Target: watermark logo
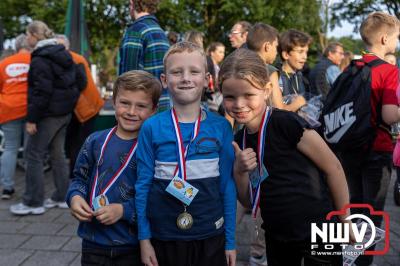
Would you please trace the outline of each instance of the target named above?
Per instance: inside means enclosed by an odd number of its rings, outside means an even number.
[[[363,252],[364,255],[383,255],[387,253],[389,249],[389,215],[383,211],[375,211],[371,205],[367,204],[347,204],[342,210],[330,212],[325,219],[330,222],[334,216],[345,215],[347,210],[355,209],[367,209],[371,216],[381,216],[385,226],[384,231],[376,226],[370,218],[363,214],[352,214],[345,219],[352,222],[352,223],[329,222],[320,224],[312,223],[311,226],[311,250],[320,249],[331,250],[334,248],[334,244],[339,244],[345,251],[350,244],[350,228],[351,226],[355,241],[351,248],[353,250]],[[384,238],[384,248],[381,250],[364,250],[381,240]]]

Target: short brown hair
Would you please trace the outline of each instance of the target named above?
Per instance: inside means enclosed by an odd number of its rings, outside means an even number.
[[[329,55],[329,53],[334,53],[336,51],[337,47],[339,47],[343,48],[343,45],[339,42],[332,42],[327,45],[327,46],[324,50],[323,55],[326,57],[330,56]]]
[[[257,23],[252,26],[248,32],[247,38],[246,42],[249,49],[256,52],[260,51],[264,43],[268,42],[272,43],[273,42],[277,39],[279,34],[277,30],[273,27],[269,25],[262,23]]]
[[[235,25],[240,25],[242,27],[242,31],[244,32],[248,32],[250,30],[251,26],[252,26],[250,22],[246,21],[239,21],[234,24]]]
[[[245,80],[255,87],[259,89],[265,89],[267,84],[269,81],[269,74],[264,62],[263,61],[256,52],[243,48],[239,48],[228,56],[223,62],[219,74],[219,80],[218,80],[221,90],[223,82],[227,79],[232,78]]]
[[[184,42],[179,42],[171,46],[164,56],[163,60],[164,70],[165,75],[166,73],[166,64],[169,57],[169,56],[174,54],[186,52],[189,53],[195,52],[199,52],[204,59],[204,61],[205,71],[208,72],[206,55],[203,48],[191,42],[183,41]]]
[[[211,52],[215,52],[216,51],[218,47],[222,47],[225,48],[224,44],[220,42],[213,42],[208,46],[207,51],[207,55],[210,56],[211,56]]]
[[[362,39],[367,46],[371,46],[378,42],[379,34],[393,34],[396,30],[399,31],[400,23],[396,17],[386,13],[379,11],[370,13],[366,19],[362,22],[360,28],[360,32]]]
[[[134,6],[134,10],[137,12],[147,12],[151,14],[152,14],[156,13],[158,5],[160,1],[158,0],[132,0]]]
[[[310,45],[313,39],[310,35],[304,32],[293,29],[291,29],[281,34],[279,38],[279,42],[278,51],[282,59],[282,52],[286,52],[289,53],[297,46],[303,47],[308,46]]]
[[[117,78],[114,84],[113,91],[113,98],[114,104],[118,94],[120,90],[135,91],[142,91],[151,96],[153,104],[154,109],[158,104],[159,99],[161,95],[162,90],[162,86],[159,80],[149,73],[141,70],[133,70],[124,73]]]

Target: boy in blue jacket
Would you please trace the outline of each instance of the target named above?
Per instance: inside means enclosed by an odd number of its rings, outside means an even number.
[[[139,136],[138,157],[138,178],[136,184],[136,202],[142,262],[147,265],[185,266],[190,265],[235,265],[236,256],[234,235],[235,231],[236,193],[232,172],[234,153],[231,143],[233,138],[231,127],[228,121],[219,116],[200,108],[201,95],[208,82],[206,57],[202,49],[193,43],[181,42],[171,47],[164,58],[164,73],[161,78],[164,87],[168,87],[173,103],[172,109],[156,115],[145,122]]]
[[[73,173],[74,177],[67,193],[67,202],[71,209],[72,215],[80,221],[78,234],[82,239],[82,265],[140,265],[140,254],[137,235],[135,207],[136,157],[137,137],[142,124],[145,120],[155,112],[162,88],[160,82],[149,73],[142,71],[129,71],[118,77],[114,85],[113,98],[117,126],[111,129],[96,132],[89,136],[83,146],[78,157]]]

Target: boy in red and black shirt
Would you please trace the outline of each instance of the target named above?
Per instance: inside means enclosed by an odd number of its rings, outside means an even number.
[[[350,192],[351,203],[365,203],[369,204],[376,210],[383,210],[388,187],[390,181],[392,160],[393,145],[390,133],[383,125],[387,126],[400,121],[400,114],[396,94],[396,90],[399,85],[399,72],[398,67],[385,63],[371,68],[371,121],[376,129],[376,136],[370,152],[363,150],[352,150],[341,155],[342,160],[342,164],[346,174]],[[370,62],[376,60],[383,59],[386,54],[395,52],[399,37],[400,23],[396,17],[382,12],[372,12],[361,25],[360,32],[368,52],[364,53],[363,58],[364,62]],[[356,262],[357,265],[371,265],[373,258],[372,256],[361,256]],[[381,216],[369,216],[369,211],[363,210],[373,221],[376,226],[380,226],[382,221]],[[355,212],[360,213],[361,209]]]

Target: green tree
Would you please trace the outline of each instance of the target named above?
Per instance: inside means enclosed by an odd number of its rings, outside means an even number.
[[[320,14],[322,0],[294,0],[290,1],[272,0],[161,0],[159,11],[156,15],[164,29],[182,33],[190,29],[198,30],[206,34],[206,45],[213,41],[222,41],[230,47],[227,34],[234,23],[240,20],[246,20],[252,23],[257,22],[262,22],[272,25],[281,31],[294,28],[310,33],[317,41],[324,31]],[[91,54],[91,61],[99,65],[102,74],[101,78],[104,83],[115,73],[116,57],[123,32],[130,21],[128,0],[85,0],[85,16],[87,21]],[[3,22],[5,30],[5,38],[9,39],[24,31],[27,24],[34,19],[42,20],[57,32],[64,32],[66,18],[67,0],[26,0],[22,2],[18,0],[1,0],[0,5],[0,18]],[[316,54],[320,42],[315,41],[310,53]]]
[[[334,4],[332,8],[332,22],[331,26],[332,28],[336,25],[341,25],[341,21],[345,20],[351,22],[354,26],[354,31],[358,31],[357,30],[360,24],[366,16],[370,13],[374,11],[386,11],[395,16],[399,18],[400,16],[400,0],[343,0]]]

